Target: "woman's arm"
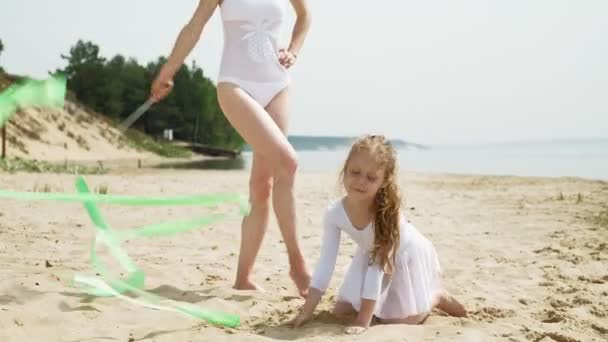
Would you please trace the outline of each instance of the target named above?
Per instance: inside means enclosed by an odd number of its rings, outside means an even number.
[[[298,54],[302,47],[305,39],[310,27],[311,20],[311,16],[306,0],[291,0],[292,5],[294,8],[297,17],[294,26],[290,45],[288,51],[296,55]]]
[[[296,13],[296,21],[293,29],[290,43],[288,49],[282,51],[279,60],[282,65],[288,68],[294,63],[303,45],[305,39],[310,27],[311,21],[311,15],[306,0],[290,0],[293,7]]]
[[[169,69],[174,73],[180,68],[186,58],[199,40],[204,27],[215,10],[220,0],[200,0],[198,7],[188,23],[181,30],[177,38],[170,56],[166,64]]]
[[[191,51],[199,40],[205,25],[218,5],[219,0],[200,0],[198,7],[188,23],[180,31],[168,60],[163,66],[153,83],[151,89],[151,97],[154,102],[158,102],[169,94],[173,86],[172,80],[175,74],[180,68]]]

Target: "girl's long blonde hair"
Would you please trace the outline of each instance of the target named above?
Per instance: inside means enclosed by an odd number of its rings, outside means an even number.
[[[400,239],[400,221],[401,197],[398,186],[398,172],[396,151],[387,139],[381,135],[367,135],[358,139],[353,145],[340,174],[342,183],[350,161],[356,153],[367,152],[384,171],[384,182],[375,196],[373,207],[373,226],[375,237],[369,263],[378,262],[385,273],[390,274],[394,271],[394,262]]]

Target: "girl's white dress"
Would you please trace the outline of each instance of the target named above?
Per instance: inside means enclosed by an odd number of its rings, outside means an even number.
[[[375,315],[382,319],[403,318],[429,312],[436,297],[442,290],[440,275],[441,267],[433,244],[402,216],[400,222],[400,243],[395,262],[395,268],[392,275],[386,275],[376,263],[369,265],[370,253],[374,239],[374,231],[371,223],[362,230],[356,229],[352,224],[345,211],[342,198],[329,206],[325,214],[321,254],[313,276],[311,286],[325,293],[329,283],[336,263],[342,230],[357,243],[357,249],[338,293],[338,300],[350,303],[359,312],[362,298],[376,300]]]

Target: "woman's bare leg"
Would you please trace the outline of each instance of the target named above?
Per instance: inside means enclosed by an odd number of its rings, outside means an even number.
[[[230,83],[221,83],[217,86],[219,103],[229,122],[252,147],[257,152],[268,162],[273,171],[274,186],[273,195],[273,202],[278,221],[287,249],[291,269],[290,273],[301,295],[305,295],[309,285],[310,279],[298,242],[295,224],[295,210],[293,190],[295,175],[297,168],[297,158],[296,153],[278,124],[272,115],[277,115],[285,105],[283,96],[288,94],[278,94],[268,107],[268,112],[239,87]],[[251,234],[256,235],[256,243],[251,244],[246,240],[241,243],[241,253],[244,257],[239,256],[239,269],[237,273],[243,279],[248,279],[264,233],[265,229],[261,229],[258,234],[255,230]]]
[[[290,275],[302,296],[306,296],[311,279],[304,259],[300,251],[299,246],[296,226],[297,227],[294,186],[295,178],[295,174],[291,177],[284,177],[274,176],[272,199],[276,218],[284,240],[288,249],[290,269]],[[285,136],[287,136],[289,117],[289,88],[285,88],[271,100],[266,109],[281,130]],[[290,246],[296,246],[294,250],[290,251]]]
[[[270,196],[272,185],[272,168],[268,161],[263,158],[259,153],[254,151],[251,171],[249,183],[249,192],[251,208],[249,215],[243,218],[241,229],[241,238],[237,272],[234,288],[241,290],[255,290],[260,288],[257,285],[251,278],[254,262],[261,246],[264,236],[267,230],[269,216]]]

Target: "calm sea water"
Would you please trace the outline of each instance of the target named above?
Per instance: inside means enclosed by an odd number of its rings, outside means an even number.
[[[402,148],[398,150],[400,169],[404,171],[412,171],[467,174],[508,175],[554,177],[570,176],[583,178],[608,180],[608,138],[606,139],[569,140],[538,142],[528,142],[470,146],[438,146],[427,149],[411,148]],[[316,150],[307,149],[298,151],[300,170],[325,171],[337,171],[341,168],[348,151],[348,146],[328,150],[320,148]],[[251,152],[244,152],[245,168],[250,168]]]
[[[608,180],[608,138],[604,139],[568,140],[533,142],[525,142],[483,145],[459,146],[432,146],[427,149],[400,145],[398,150],[400,169],[404,171],[468,174],[530,176],[551,177],[580,177],[589,179]],[[298,151],[300,171],[337,171],[341,168],[348,151],[349,143],[327,145],[327,138],[301,137],[292,142]],[[211,161],[189,166],[194,168],[231,169],[250,169],[252,155],[251,151],[245,151],[241,159],[226,161]]]

